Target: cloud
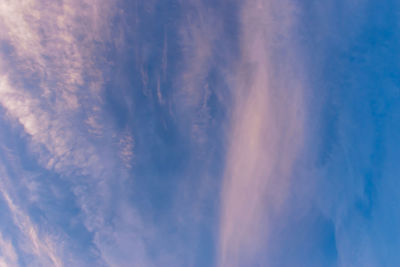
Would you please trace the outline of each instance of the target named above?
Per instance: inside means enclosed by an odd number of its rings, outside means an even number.
[[[400,216],[393,211],[397,197],[395,176],[398,145],[386,139],[397,140],[397,117],[398,82],[394,75],[399,59],[392,54],[399,42],[390,32],[398,24],[385,22],[390,3],[378,8],[370,1],[312,2],[258,0],[252,1],[136,1],[78,0],[52,1],[30,0],[19,1],[5,0],[0,2],[0,127],[0,168],[8,169],[0,177],[0,197],[7,213],[0,237],[0,264],[19,265],[31,260],[39,265],[110,266],[208,266],[215,262],[219,266],[291,266],[306,262],[307,266],[362,265],[398,262],[395,252],[399,243],[396,229]]]
[[[9,210],[11,217],[21,236],[18,241],[19,245],[24,252],[34,257],[34,261],[41,265],[63,266],[60,255],[58,255],[58,251],[62,248],[56,245],[54,238],[46,233],[40,233],[35,225],[24,211],[19,208],[9,194],[8,191],[12,191],[9,188],[10,182],[2,166],[1,167],[1,174],[2,178],[0,182],[0,190],[1,196],[5,202]],[[10,261],[14,263],[13,266],[17,266],[17,259],[18,257],[12,245],[4,241],[0,244],[4,252],[4,261],[9,263]]]
[[[0,11],[2,34],[2,39],[12,47],[12,53],[2,53],[1,74],[2,85],[1,94],[1,103],[11,117],[16,118],[23,126],[25,130],[32,138],[33,143],[46,147],[48,154],[37,151],[42,157],[43,164],[47,164],[49,168],[62,169],[69,165],[78,166],[82,169],[89,166],[81,166],[87,162],[99,160],[94,158],[92,149],[80,149],[76,144],[86,142],[86,140],[78,140],[73,136],[78,127],[81,105],[92,110],[91,106],[99,105],[99,92],[102,81],[101,70],[94,66],[96,49],[95,43],[104,40],[106,34],[100,32],[102,28],[107,29],[98,16],[109,16],[99,8],[101,2],[93,1],[64,1],[62,5],[55,3],[44,4],[40,1],[27,1],[23,2],[5,1],[1,5]],[[89,103],[82,103],[82,99],[90,99]],[[87,114],[89,121],[94,114]],[[25,88],[28,82],[31,88]]]
[[[189,1],[184,5],[186,16],[183,17],[179,31],[180,35],[180,44],[182,48],[184,69],[182,69],[175,81],[178,89],[174,94],[174,105],[180,124],[181,130],[188,132],[194,144],[203,145],[206,143],[206,131],[210,124],[211,119],[209,107],[208,103],[211,91],[208,84],[209,76],[213,67],[218,65],[215,61],[215,43],[219,34],[222,30],[222,23],[218,18],[215,9],[208,6],[197,1]]]
[[[112,23],[110,19],[115,11],[114,4],[107,1],[77,1],[73,0],[60,2],[30,0],[32,1],[3,1],[0,5],[0,24],[1,40],[10,50],[0,52],[0,103],[15,131],[22,127],[23,136],[40,165],[69,182],[83,216],[83,222],[88,231],[96,234],[95,244],[103,255],[108,253],[101,249],[111,249],[115,244],[105,247],[101,242],[103,236],[109,235],[107,220],[111,213],[111,205],[118,205],[122,199],[114,196],[119,193],[112,190],[111,183],[116,184],[127,177],[122,170],[124,165],[128,167],[132,158],[133,138],[129,132],[121,134],[107,124],[105,120],[100,120],[102,114],[102,90],[106,76],[111,64],[101,53],[108,44],[112,42],[111,33]],[[30,217],[22,212],[14,203],[7,188],[2,188],[2,193],[17,225],[27,240],[28,252],[38,258],[45,265],[63,266],[63,260],[57,256],[51,239],[39,234]],[[118,221],[115,232],[132,230],[118,228]],[[100,142],[108,144],[104,146],[94,145]],[[124,163],[118,160],[119,153]],[[117,203],[111,203],[111,197]]]
[[[219,237],[219,266],[366,266],[397,265],[399,261],[396,251],[399,243],[398,236],[398,214],[392,206],[397,197],[389,185],[396,187],[395,177],[398,169],[393,163],[397,157],[398,145],[393,143],[398,133],[398,89],[398,78],[389,74],[398,68],[398,57],[392,53],[399,44],[399,38],[391,31],[399,25],[395,18],[399,6],[392,1],[378,11],[374,1],[334,1],[321,4],[316,2],[300,3],[293,1],[254,1],[251,6],[243,3],[241,17],[241,51],[237,74],[232,83],[238,93],[235,97],[235,112],[232,119],[232,129],[227,135],[230,141],[224,176]]]
[[[218,266],[247,266],[260,264],[260,256],[272,245],[267,242],[269,233],[272,229],[269,224],[271,216],[279,210],[287,197],[294,164],[303,145],[304,109],[302,84],[297,73],[301,70],[300,65],[291,44],[290,36],[295,18],[294,8],[290,1],[276,2],[266,1],[244,2],[240,18],[240,48],[241,52],[235,76],[231,78],[234,95],[234,112],[231,122],[231,130],[226,134],[229,141],[222,191],[221,218],[219,234]]]
[[[6,240],[0,232],[0,267],[17,266],[18,264],[18,257],[12,244],[10,240]]]

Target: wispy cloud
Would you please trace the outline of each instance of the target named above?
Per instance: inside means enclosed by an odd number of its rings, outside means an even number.
[[[399,43],[399,37],[390,33],[398,24],[395,13],[399,6],[392,1],[377,12],[377,5],[371,1],[334,1],[323,3],[300,3],[296,1],[255,1],[242,4],[241,23],[241,60],[232,86],[237,92],[231,131],[228,135],[230,146],[228,152],[223,186],[219,240],[219,266],[291,266],[295,265],[316,266],[377,266],[398,264],[399,258],[394,251],[399,243],[397,237],[398,212],[393,212],[384,219],[383,215],[397,199],[389,185],[395,186],[394,174],[399,169],[392,164],[399,151],[393,141],[397,135],[397,124],[398,96],[391,86],[397,79],[387,74],[398,67],[398,58],[392,52]]]
[[[110,39],[111,18],[114,11],[114,4],[106,1],[79,1],[47,2],[31,0],[33,1],[3,1],[0,5],[0,20],[1,38],[9,50],[1,51],[0,74],[0,103],[14,126],[21,125],[32,152],[43,167],[55,172],[69,181],[83,215],[83,221],[88,231],[95,234],[95,244],[103,256],[109,253],[102,249],[112,249],[120,240],[112,240],[108,247],[103,245],[104,236],[108,236],[106,218],[110,208],[110,198],[116,193],[111,190],[109,179],[117,175],[123,177],[121,166],[129,166],[132,157],[133,139],[130,133],[119,134],[107,125],[105,121],[100,119],[102,100],[101,95],[106,72],[110,67],[108,60],[99,54]],[[15,205],[6,188],[2,188],[2,194],[13,215],[15,223],[25,235],[32,255],[39,258],[43,265],[63,266],[63,260],[57,256],[50,239],[39,234],[29,217]],[[95,146],[100,137],[108,146]],[[118,228],[118,217],[115,232],[132,230]],[[123,164],[118,161],[118,153],[123,158]]]
[[[5,1],[1,4],[0,13],[3,38],[11,48],[12,53],[2,53],[2,61],[0,65],[2,74],[1,103],[9,115],[17,119],[32,138],[33,143],[47,148],[48,154],[41,153],[42,159],[49,168],[60,169],[72,165],[84,168],[83,164],[96,161],[92,156],[93,151],[81,149],[75,145],[86,141],[77,139],[73,136],[78,129],[77,125],[82,116],[78,107],[90,108],[99,104],[99,92],[102,81],[101,69],[95,67],[94,55],[96,51],[95,42],[102,42],[104,37],[100,29],[106,29],[98,16],[110,16],[99,8],[101,2],[91,1],[84,2],[76,1],[65,1],[62,5],[55,3],[44,4],[40,1],[25,1],[21,2]],[[93,114],[87,114],[89,122]],[[26,87],[27,82],[31,88]]]
[[[232,90],[234,90],[234,100],[235,110],[232,119],[232,130],[226,134],[229,142],[223,185],[219,242],[219,266],[247,266],[259,264],[260,254],[271,245],[266,241],[270,231],[269,220],[270,216],[279,209],[287,196],[294,163],[303,142],[303,88],[296,75],[299,66],[289,38],[284,36],[290,34],[295,16],[290,0],[277,3],[273,1],[256,1],[243,3],[241,15],[240,49],[241,53],[235,77],[232,77]]]
[[[180,38],[183,55],[183,68],[176,80],[177,87],[178,89],[174,95],[174,101],[177,114],[183,129],[192,137],[191,140],[200,145],[204,145],[206,141],[206,130],[210,123],[210,112],[207,103],[209,101],[210,91],[208,83],[208,79],[213,67],[216,65],[215,58],[215,43],[219,33],[222,31],[222,22],[218,18],[213,8],[209,7],[198,1],[189,1],[184,5],[186,13],[181,22],[180,34]]]
[[[328,1],[324,4],[289,0],[219,1],[189,1],[29,0],[2,0],[0,4],[0,181],[0,207],[5,213],[0,222],[0,266],[17,266],[29,262],[41,266],[206,266],[214,264],[222,267],[291,265],[309,255],[298,255],[311,250],[317,265],[374,265],[399,261],[394,255],[400,241],[394,238],[400,217],[393,209],[398,198],[395,160],[398,156],[397,134],[390,127],[398,126],[398,79],[394,74],[399,62],[393,52],[400,41],[388,30],[398,28],[397,19],[386,19],[386,13],[395,16],[390,4],[380,4],[383,11],[370,1]],[[383,240],[393,246],[382,246]]]
[[[0,267],[17,266],[18,264],[18,257],[12,244],[10,240],[6,240],[0,232]]]
[[[56,246],[54,237],[46,233],[39,233],[39,232],[36,226],[31,220],[29,216],[16,204],[8,192],[13,190],[9,188],[11,184],[3,166],[0,166],[0,173],[1,177],[0,186],[0,190],[1,196],[7,206],[14,224],[17,228],[21,236],[18,241],[19,245],[24,252],[34,257],[34,261],[39,265],[63,266],[59,251],[63,251],[60,246]],[[14,266],[18,265],[17,262],[18,257],[15,252],[14,248],[11,243],[7,243],[1,242],[4,247],[4,260],[10,261],[14,262]]]

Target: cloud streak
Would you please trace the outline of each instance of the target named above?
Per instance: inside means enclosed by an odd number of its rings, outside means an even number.
[[[397,110],[399,98],[392,85],[398,83],[398,76],[389,74],[398,68],[398,56],[393,54],[399,42],[398,34],[392,34],[392,29],[398,28],[397,16],[398,4],[390,1],[376,13],[377,5],[371,1],[335,1],[324,3],[285,1],[249,1],[243,4],[240,19],[240,58],[232,87],[235,92],[235,112],[231,120],[232,130],[226,135],[230,142],[226,163],[221,200],[221,219],[219,233],[218,266],[360,266],[396,265],[400,261],[394,251],[398,245],[397,232],[398,213],[394,211],[383,220],[383,210],[388,211],[396,197],[388,186],[397,184],[394,179],[397,168],[392,164],[397,156],[397,146],[393,142],[398,126]]]
[[[83,222],[87,230],[95,234],[94,243],[104,257],[114,246],[121,247],[120,240],[114,238],[104,243],[105,237],[116,234],[120,235],[119,231],[132,232],[129,228],[120,229],[117,216],[114,223],[116,228],[111,234],[105,221],[111,210],[110,200],[116,194],[111,189],[110,178],[117,174],[120,183],[125,177],[124,166],[130,168],[134,140],[130,133],[120,134],[107,125],[106,121],[98,119],[102,117],[102,93],[106,72],[112,64],[101,54],[107,42],[112,42],[110,29],[112,25],[109,19],[113,16],[114,4],[107,1],[77,1],[73,0],[60,2],[30,0],[32,1],[3,1],[0,5],[0,28],[2,43],[7,50],[1,51],[0,74],[0,103],[16,131],[20,125],[31,150],[40,164],[50,172],[54,172],[70,182],[78,204],[83,214]],[[33,256],[38,257],[44,265],[63,266],[63,260],[57,257],[47,238],[40,237],[29,216],[22,213],[9,196],[9,191],[3,188],[2,194],[13,215],[15,223],[25,235]],[[103,146],[94,145],[100,140],[109,145]],[[121,195],[115,199],[118,204],[124,201]],[[123,244],[129,246],[129,242],[125,239]],[[123,164],[118,160],[120,154]]]
[[[2,267],[13,266],[17,266],[18,264],[18,257],[12,244],[10,241],[5,239],[1,233],[0,236],[0,266]]]
[[[243,3],[240,19],[241,23],[240,42],[241,56],[237,65],[237,74],[232,83],[235,109],[232,119],[232,128],[227,137],[230,144],[228,150],[223,184],[219,241],[219,266],[250,266],[260,264],[261,255],[271,244],[266,241],[271,228],[269,224],[270,217],[279,210],[288,193],[288,185],[291,181],[293,166],[303,142],[303,123],[304,119],[303,102],[303,88],[296,73],[299,65],[289,37],[295,17],[291,1],[256,1]]]
[[[322,5],[318,1],[268,0],[240,1],[190,1],[28,0],[5,0],[0,3],[0,209],[5,215],[0,217],[0,266],[33,264],[40,266],[291,266],[295,265],[322,266],[374,265],[398,263],[396,251],[400,242],[395,238],[400,215],[393,211],[397,197],[396,167],[398,130],[398,57],[393,55],[400,38],[390,30],[399,28],[392,2],[379,6],[371,1],[328,1]]]
[[[14,191],[10,187],[11,183],[3,166],[0,166],[0,173],[1,177],[0,186],[0,194],[8,209],[14,224],[18,230],[18,244],[25,253],[34,257],[33,263],[41,265],[63,266],[60,255],[58,254],[62,249],[60,245],[56,245],[54,237],[46,233],[39,233],[39,232],[36,226],[31,220],[29,216],[19,207],[17,205],[9,192]],[[13,266],[17,266],[18,258],[13,245],[9,242],[4,241],[1,237],[0,247],[3,252],[3,262],[9,264],[13,263]]]

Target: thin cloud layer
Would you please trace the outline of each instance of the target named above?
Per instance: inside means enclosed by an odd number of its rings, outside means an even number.
[[[2,0],[0,4],[0,215],[0,266],[227,266],[397,266],[400,261],[398,254],[400,215],[395,208],[399,201],[397,180],[399,151],[399,64],[398,3],[392,0],[378,4],[373,1],[329,1],[257,0],[253,1],[153,0],[149,1],[67,0]]]
[[[232,130],[228,132],[229,146],[223,184],[219,246],[219,266],[247,266],[258,264],[256,260],[270,245],[266,241],[270,228],[269,217],[280,208],[288,193],[288,185],[291,181],[293,166],[303,142],[304,113],[303,108],[303,89],[297,73],[299,64],[291,43],[289,36],[293,30],[295,15],[289,1],[277,3],[269,1],[258,1],[254,3],[245,3],[242,8],[241,19],[241,55],[236,76],[232,82],[235,98],[234,102],[235,110],[232,119]],[[279,20],[274,20],[273,16],[278,16]],[[275,65],[279,62],[279,68]]]
[[[55,172],[69,180],[73,185],[72,189],[84,215],[84,224],[88,231],[95,233],[95,245],[101,250],[111,248],[101,244],[103,235],[109,235],[104,228],[104,218],[107,212],[107,205],[98,205],[111,197],[107,181],[112,173],[117,174],[116,170],[121,167],[112,157],[121,153],[127,167],[132,156],[133,145],[118,147],[118,135],[110,128],[102,125],[104,121],[100,121],[101,93],[105,77],[103,73],[109,69],[106,58],[98,56],[110,38],[108,18],[113,16],[113,6],[105,1],[64,1],[63,4],[38,1],[3,1],[0,6],[1,28],[3,49],[1,63],[0,102],[12,124],[18,129],[18,124],[22,126],[29,146],[43,168]],[[14,223],[26,237],[24,241],[31,248],[30,255],[38,258],[39,265],[47,265],[62,266],[64,259],[56,257],[48,245],[47,238],[39,237],[35,225],[24,212],[15,206],[7,191],[3,191],[3,197],[14,218]],[[116,143],[101,148],[94,145],[98,139]],[[132,137],[125,133],[124,142],[133,143]],[[114,246],[118,240],[111,241],[109,245]],[[88,185],[96,190],[87,190]],[[73,176],[81,177],[81,182]]]
[[[399,259],[392,250],[398,245],[397,237],[389,241],[389,233],[395,236],[398,213],[393,211],[391,219],[380,221],[383,209],[388,211],[388,194],[397,199],[386,186],[394,183],[394,167],[391,163],[396,152],[392,144],[395,130],[387,128],[389,120],[396,129],[397,121],[395,111],[398,107],[398,95],[394,93],[392,85],[398,80],[390,75],[390,70],[398,69],[398,63],[389,56],[399,41],[398,35],[388,33],[398,26],[393,11],[399,7],[390,2],[376,14],[376,5],[371,2],[350,1],[339,4],[335,1],[324,3],[296,3],[292,1],[256,1],[243,4],[240,19],[241,56],[232,84],[235,94],[235,112],[231,120],[232,130],[226,133],[230,144],[227,154],[221,199],[221,219],[219,233],[218,266],[367,266],[396,265]]]
[[[2,267],[13,266],[17,266],[18,262],[18,257],[15,251],[13,246],[10,241],[11,240],[6,240],[1,234],[0,236],[0,249],[1,247],[0,255],[1,253],[0,262],[0,266]]]

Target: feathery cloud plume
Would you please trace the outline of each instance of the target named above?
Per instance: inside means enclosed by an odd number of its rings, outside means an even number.
[[[241,57],[237,67],[237,74],[232,83],[235,109],[232,121],[232,130],[228,133],[229,145],[223,183],[219,245],[219,266],[249,266],[257,263],[264,250],[271,246],[266,242],[269,230],[269,217],[280,208],[286,197],[294,163],[302,145],[303,127],[303,112],[302,85],[297,78],[298,64],[295,53],[292,49],[288,36],[295,17],[293,7],[290,1],[260,1],[244,2],[240,16],[241,24],[240,41]]]
[[[125,132],[122,137],[104,122],[99,120],[102,101],[101,97],[104,79],[111,63],[103,56],[98,55],[111,39],[112,18],[115,2],[99,0],[87,0],[83,1],[69,0],[61,2],[28,0],[24,1],[6,1],[0,2],[0,38],[9,50],[0,52],[0,103],[13,125],[20,124],[23,128],[29,146],[41,165],[50,171],[54,171],[69,181],[83,215],[85,227],[99,237],[94,240],[102,243],[102,236],[109,234],[105,220],[110,209],[110,197],[116,193],[111,190],[109,178],[122,174],[118,171],[122,165],[128,166],[132,157],[133,137]],[[24,231],[36,257],[48,257],[52,263],[46,264],[62,266],[61,260],[55,256],[46,238],[40,237],[28,215],[24,215],[17,207],[9,196],[9,192],[3,187],[2,193],[15,219],[15,223]],[[100,137],[108,146],[95,146],[96,142]],[[119,152],[126,162],[121,165],[117,159]],[[128,146],[120,148],[119,140],[126,140]],[[99,242],[96,247],[110,249],[113,245],[106,247]],[[116,233],[122,229],[115,229]]]
[[[18,257],[12,244],[10,240],[6,240],[0,232],[0,267],[17,266],[18,264]]]

